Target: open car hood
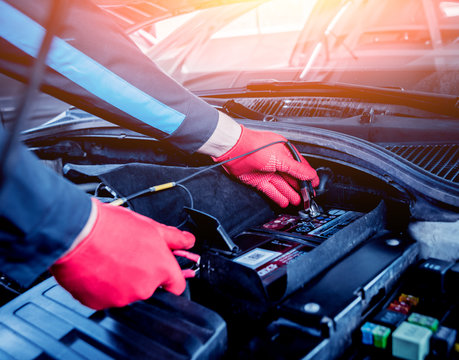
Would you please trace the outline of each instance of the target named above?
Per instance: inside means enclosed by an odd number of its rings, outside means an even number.
[[[267,0],[178,0],[174,1],[162,0],[95,0],[95,3],[112,16],[115,20],[128,34],[148,24],[174,16],[191,12],[197,10],[228,4],[246,2],[264,2]]]

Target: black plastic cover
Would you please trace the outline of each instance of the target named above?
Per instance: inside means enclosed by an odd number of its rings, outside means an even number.
[[[128,359],[214,359],[222,355],[226,350],[227,336],[226,324],[219,315],[208,309],[185,298],[162,291],[157,291],[151,299],[122,308],[115,308],[102,311],[96,311],[82,305],[56,283],[54,278],[50,278],[0,308],[0,359],[7,359]]]

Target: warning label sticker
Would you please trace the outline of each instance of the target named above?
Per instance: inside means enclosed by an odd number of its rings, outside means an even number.
[[[241,264],[251,268],[256,268],[273,259],[283,254],[282,253],[264,249],[256,248],[239,257],[235,258],[233,261]]]
[[[298,259],[299,257],[307,252],[303,246],[299,246],[299,247],[291,250],[279,257],[257,268],[257,272],[260,277],[264,278],[273,271],[277,269],[292,263]]]
[[[311,250],[310,246],[301,243],[290,239],[273,239],[250,251],[232,260],[238,263],[256,270],[260,277],[265,277],[275,270],[295,261],[303,254]]]

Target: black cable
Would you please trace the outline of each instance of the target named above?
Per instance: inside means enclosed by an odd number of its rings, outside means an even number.
[[[299,162],[301,162],[301,157],[300,155],[292,144],[291,144],[288,140],[286,144],[295,160]],[[310,195],[315,193],[314,192],[312,185],[310,181],[299,180],[300,185],[300,189],[302,188],[306,188]]]
[[[195,173],[177,181],[176,184],[182,183],[204,172],[227,163],[252,154],[259,151],[276,144],[283,143],[288,143],[288,141],[283,140],[279,141],[273,142],[251,151],[232,158],[226,160],[209,166]]]
[[[3,126],[4,128],[6,121],[5,123],[5,118],[3,112],[4,111],[0,109],[0,118],[1,126]]]
[[[192,210],[194,207],[194,201],[191,193],[189,189],[183,185],[182,184],[178,184],[176,185],[184,189],[188,195],[190,200],[190,204],[189,206]]]
[[[288,140],[282,140],[273,142],[248,152],[215,164],[206,167],[196,172],[177,181],[155,186],[150,187],[139,191],[133,194],[118,199],[112,202],[113,205],[121,205],[132,199],[145,195],[149,194],[165,189],[171,188],[184,182],[216,167],[224,165],[224,164],[252,154],[259,151],[276,144],[282,143],[289,144]],[[162,187],[162,185],[169,185],[166,187]]]
[[[181,184],[177,184],[177,186],[185,190],[185,191],[188,195],[190,200],[190,204],[189,208],[193,209],[194,207],[194,203],[192,195],[188,188]],[[175,227],[180,228],[187,223],[189,218],[189,214],[187,214],[187,215],[183,221],[177,226]]]
[[[10,134],[6,140],[1,151],[0,170],[0,188],[3,184],[6,170],[10,164],[14,164],[17,156],[17,147],[19,143],[19,137],[26,119],[27,119],[32,108],[33,100],[39,88],[43,74],[46,68],[46,59],[50,49],[53,38],[58,31],[64,16],[64,12],[67,2],[66,0],[54,0],[51,5],[48,18],[45,26],[46,32],[40,47],[38,55],[31,70],[28,83],[25,92],[19,102],[16,118],[11,129]]]

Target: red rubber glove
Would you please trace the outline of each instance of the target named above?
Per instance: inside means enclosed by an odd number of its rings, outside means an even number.
[[[264,193],[280,206],[284,208],[290,204],[297,205],[301,202],[300,196],[296,190],[298,186],[296,179],[301,180],[307,180],[311,181],[313,187],[319,186],[319,179],[316,172],[302,156],[302,163],[295,160],[287,146],[282,143],[280,143],[227,163],[223,166],[227,172],[233,175],[241,181],[256,188]],[[273,142],[280,141],[287,141],[284,137],[278,134],[270,132],[250,130],[241,125],[242,131],[239,139],[235,145],[229,151],[217,158],[212,158],[217,162],[223,161],[243,154]]]
[[[50,270],[55,277],[58,283],[71,293],[75,298],[85,305],[97,310],[112,307],[121,307],[138,300],[149,298],[159,286],[175,294],[179,295],[185,290],[186,282],[179,266],[170,249],[188,249],[194,245],[194,236],[190,233],[158,223],[151,219],[124,208],[101,203],[93,198],[93,206],[97,206],[97,217],[91,231],[75,248],[55,262]]]

